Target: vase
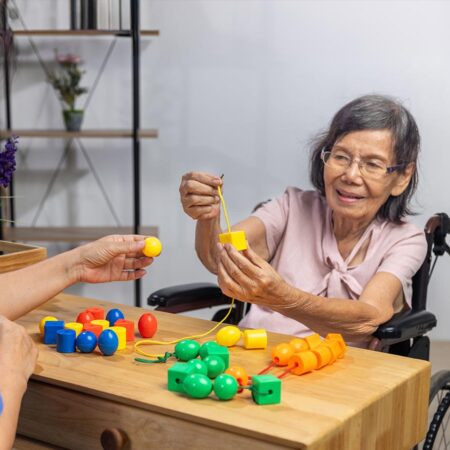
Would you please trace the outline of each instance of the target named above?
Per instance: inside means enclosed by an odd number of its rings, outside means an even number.
[[[63,111],[63,115],[65,126],[67,131],[80,131],[82,122],[83,120],[84,111],[82,110],[65,110]]]

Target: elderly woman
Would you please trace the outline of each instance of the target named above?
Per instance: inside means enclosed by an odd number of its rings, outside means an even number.
[[[328,130],[316,140],[312,148],[310,177],[316,190],[310,191],[289,187],[281,197],[266,204],[232,229],[245,231],[249,246],[248,250],[239,253],[229,244],[217,244],[220,229],[217,187],[222,184],[219,177],[204,173],[194,172],[184,175],[180,186],[181,200],[185,212],[196,221],[196,250],[201,261],[210,271],[216,274],[222,291],[227,295],[253,304],[251,310],[239,325],[300,336],[314,331],[324,335],[329,332],[340,332],[349,340],[367,346],[371,335],[379,325],[389,320],[394,313],[408,307],[412,293],[411,279],[425,258],[426,242],[422,231],[403,219],[410,212],[409,203],[417,184],[416,165],[420,141],[418,129],[413,117],[401,104],[383,96],[372,95],[359,98],[345,105],[334,117]]]

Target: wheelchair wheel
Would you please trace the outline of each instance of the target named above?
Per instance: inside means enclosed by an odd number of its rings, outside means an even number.
[[[450,412],[449,408],[450,404],[450,371],[443,370],[434,374],[431,380],[429,404],[429,428],[425,439],[419,448],[422,450],[439,450],[450,449]]]

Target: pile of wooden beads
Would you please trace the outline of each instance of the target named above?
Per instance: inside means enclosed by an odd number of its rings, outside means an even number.
[[[207,398],[212,391],[219,400],[230,400],[244,389],[251,390],[253,400],[258,404],[275,404],[280,402],[281,396],[281,381],[272,375],[257,375],[252,378],[252,384],[248,385],[249,378],[242,368],[229,368],[229,354],[227,348],[212,341],[200,345],[195,341],[186,340],[177,344],[173,354],[166,354],[166,356],[176,356],[179,361],[185,361],[174,364],[168,371],[168,391],[183,393],[193,398]]]
[[[43,317],[38,325],[44,343],[50,345],[56,345],[56,350],[61,353],[74,353],[77,349],[82,353],[92,353],[97,346],[102,354],[106,356],[113,355],[116,351],[125,349],[127,344],[135,339],[134,321],[126,320],[122,311],[115,308],[109,310],[105,318],[105,309],[100,307],[91,307],[79,313],[75,322],[64,322],[52,316]],[[140,335],[145,338],[153,336],[157,328],[157,319],[152,313],[145,313],[139,318],[138,327]]]
[[[303,338],[294,338],[288,343],[283,343],[276,346],[272,351],[272,363],[259,373],[264,373],[274,366],[287,366],[286,370],[279,378],[289,373],[297,375],[301,375],[334,363],[339,358],[343,358],[346,348],[346,344],[342,336],[337,333],[329,333],[324,340],[319,335],[315,333]]]

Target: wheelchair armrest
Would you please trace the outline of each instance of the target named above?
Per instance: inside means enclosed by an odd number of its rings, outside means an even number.
[[[230,302],[230,299],[223,294],[218,286],[212,283],[188,283],[190,284],[177,285],[161,289],[151,294],[147,300],[148,305],[157,306],[156,310],[168,312],[177,313],[225,304]]]
[[[393,316],[391,320],[379,326],[375,333],[373,335],[377,338],[384,341],[388,345],[423,335],[436,326],[437,322],[436,317],[430,312],[425,310],[419,311],[411,311],[399,313]]]

